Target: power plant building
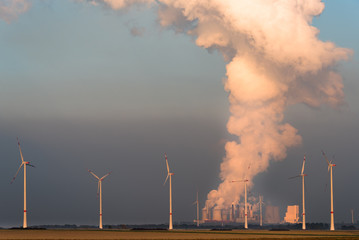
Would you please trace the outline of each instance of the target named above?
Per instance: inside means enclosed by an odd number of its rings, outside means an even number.
[[[203,208],[202,211],[202,223],[209,222],[230,222],[243,223],[244,221],[245,214],[244,213],[244,206],[241,206],[237,204],[232,204],[230,207],[226,208],[216,208],[216,207],[211,209]],[[248,222],[252,222],[253,223],[259,222],[259,215],[254,213],[253,207],[251,204],[247,204],[247,216]]]
[[[299,205],[293,205],[291,206],[287,206],[287,210],[286,214],[284,218],[284,222],[289,223],[296,224],[294,223],[299,223]]]
[[[276,224],[280,223],[279,208],[280,207],[276,206],[267,205],[265,209],[265,223],[270,224]]]

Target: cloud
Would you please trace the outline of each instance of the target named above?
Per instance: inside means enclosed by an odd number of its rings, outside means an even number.
[[[0,0],[0,18],[8,23],[9,23],[14,20],[21,14],[25,12],[29,9],[30,5],[30,2],[26,0]]]
[[[156,1],[152,0],[87,0],[88,3],[95,5],[102,4],[106,5],[115,10],[125,9],[137,4],[150,4]]]
[[[143,36],[144,32],[145,34],[145,28],[141,27],[132,27],[130,31],[131,35],[136,37],[136,36],[140,37]]]

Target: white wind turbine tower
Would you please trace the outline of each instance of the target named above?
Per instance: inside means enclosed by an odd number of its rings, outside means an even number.
[[[24,166],[24,202],[23,219],[23,228],[27,228],[27,206],[26,189],[26,165],[28,165],[32,167],[35,167],[29,163],[31,162],[25,162],[23,158],[22,150],[21,149],[19,140],[17,139],[18,144],[21,158],[22,163],[21,164],[11,182],[11,183],[14,181],[22,166]]]
[[[234,181],[230,181],[233,183],[236,182],[244,182],[245,189],[244,193],[245,191],[245,219],[244,228],[247,229],[248,229],[248,225],[247,212],[247,183],[249,180],[245,177],[244,179]],[[248,168],[249,170],[250,166],[250,164]]]
[[[170,170],[167,158],[167,156],[165,153],[165,158],[167,169],[167,176],[163,185],[167,182],[167,181],[169,177],[169,230],[171,230],[173,229],[172,216],[172,183],[171,178],[174,174],[175,173],[171,173]]]
[[[306,162],[305,154],[303,160],[301,173],[300,175],[289,178],[289,179],[298,178],[296,177],[301,177],[302,179],[302,230],[306,230],[306,224],[305,207],[305,190],[304,177],[308,175],[306,174],[304,174],[305,160]]]
[[[197,196],[196,200],[193,204],[193,205],[196,204],[196,208],[197,218],[196,223],[197,221],[197,227],[199,227],[199,205],[198,194],[198,190],[197,192]]]
[[[245,190],[244,189],[245,195],[245,219],[244,228],[247,229],[248,229],[247,211],[247,185],[248,179],[243,179],[241,180],[231,181],[232,183],[237,182],[244,182]]]
[[[90,170],[88,170],[98,181],[98,186],[97,195],[100,195],[100,208],[99,213],[100,211],[99,216],[99,228],[102,229],[103,229],[102,218],[102,181],[112,172],[107,173],[107,174],[100,178],[96,175]]]
[[[330,230],[335,230],[334,225],[334,218],[333,201],[333,177],[332,168],[337,165],[335,164],[333,164],[332,161],[329,162],[324,152],[322,150],[322,153],[328,165],[328,173],[330,170],[330,176],[331,192],[331,219]]]

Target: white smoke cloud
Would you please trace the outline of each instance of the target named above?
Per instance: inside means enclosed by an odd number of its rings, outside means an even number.
[[[25,12],[29,9],[30,5],[29,1],[25,0],[0,0],[0,18],[8,23],[17,18],[17,16]]]
[[[342,78],[332,69],[338,61],[347,59],[352,51],[337,47],[334,43],[320,41],[318,37],[319,30],[311,25],[312,19],[323,11],[324,3],[319,0],[225,0],[157,0],[159,23],[164,27],[169,27],[193,36],[197,45],[201,47],[220,51],[228,62],[224,89],[229,92],[230,110],[231,114],[227,126],[229,133],[237,136],[237,140],[227,142],[225,146],[226,154],[221,165],[220,177],[222,181],[217,190],[212,190],[208,195],[207,206],[220,208],[228,207],[234,202],[238,202],[244,190],[244,184],[229,182],[233,180],[247,178],[249,187],[253,185],[252,178],[267,169],[271,160],[277,161],[285,159],[287,148],[300,144],[302,140],[294,127],[287,123],[283,123],[283,112],[288,105],[302,103],[315,107],[325,104],[336,106],[342,104],[344,99]],[[142,2],[148,4],[154,1],[140,0],[136,1],[94,0],[106,4],[114,9],[126,8],[130,4]]]
[[[104,4],[110,7],[115,10],[125,9],[132,6],[136,4],[150,4],[154,2],[154,0],[79,0],[82,1],[86,1],[93,5]]]

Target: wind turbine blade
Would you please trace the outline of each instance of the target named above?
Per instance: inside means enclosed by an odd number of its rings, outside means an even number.
[[[165,157],[167,169],[167,172],[170,173],[169,165],[168,162],[166,153],[165,152]]]
[[[163,185],[165,185],[168,179],[169,175],[170,174],[168,174]]]
[[[292,179],[297,178],[302,176],[300,175],[296,175],[298,176],[294,176],[287,179]]]
[[[20,152],[21,160],[23,164],[24,161],[23,156],[20,144],[18,137],[17,139],[18,145]]]
[[[20,170],[23,165],[23,162],[18,169],[15,175],[10,183],[11,185],[13,183]]]
[[[34,167],[36,166],[29,164],[27,164],[28,166],[36,168]]]
[[[103,176],[100,180],[102,180],[108,176],[112,173],[112,171]]]
[[[323,150],[322,149],[322,153],[328,165],[330,164]]]
[[[301,175],[303,175],[304,171],[305,164],[306,158],[304,154],[303,164],[302,165]]]
[[[229,181],[233,183],[236,182],[245,182],[247,180],[243,179],[241,180],[237,180]]]
[[[100,180],[98,176],[94,174],[91,170],[88,170],[88,172],[90,172],[93,176],[99,180]]]

